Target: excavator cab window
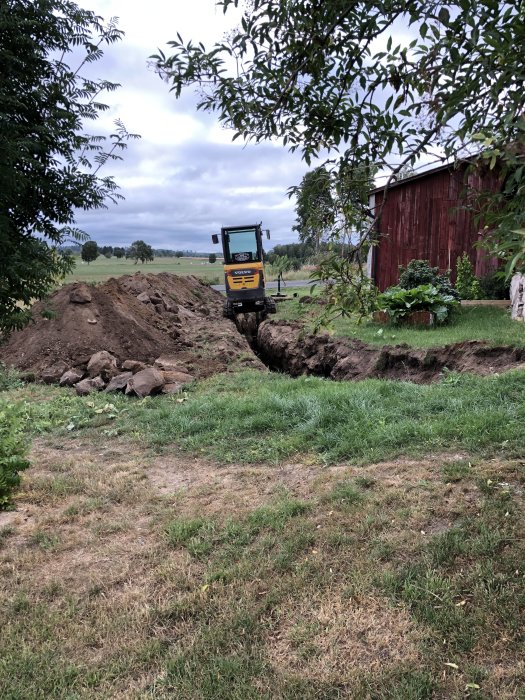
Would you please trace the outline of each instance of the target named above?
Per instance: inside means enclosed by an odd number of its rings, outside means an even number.
[[[256,229],[247,229],[225,232],[224,238],[225,246],[225,263],[230,264],[256,262],[261,261],[260,248],[260,243],[258,240]]]

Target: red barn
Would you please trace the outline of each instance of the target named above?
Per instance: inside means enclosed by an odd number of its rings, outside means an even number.
[[[467,163],[460,163],[454,166],[448,165],[439,167],[390,184],[386,198],[384,186],[376,188],[370,192],[370,207],[378,217],[377,226],[378,244],[371,248],[368,263],[368,272],[380,290],[396,284],[399,277],[399,266],[405,266],[413,259],[427,260],[443,272],[451,270],[451,278],[455,281],[456,259],[465,252],[469,255],[475,274],[480,277],[497,269],[497,260],[488,257],[485,251],[474,246],[481,236],[471,211],[467,209],[467,191],[494,191],[498,186],[497,176],[491,171],[481,174],[471,169]]]

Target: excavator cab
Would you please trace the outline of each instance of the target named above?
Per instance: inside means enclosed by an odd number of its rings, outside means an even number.
[[[224,268],[226,292],[226,300],[224,306],[224,316],[232,318],[239,313],[255,312],[264,315],[268,313],[276,313],[275,300],[265,295],[265,283],[261,224],[244,226],[226,227],[221,228],[221,238],[224,260]],[[215,233],[211,238],[215,244],[219,244],[219,236]],[[270,239],[270,233],[267,229],[266,236]]]

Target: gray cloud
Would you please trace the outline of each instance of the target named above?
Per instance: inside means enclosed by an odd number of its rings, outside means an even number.
[[[211,249],[210,235],[225,225],[260,222],[272,230],[273,244],[295,241],[297,236],[291,230],[295,220],[293,205],[286,193],[289,186],[299,183],[307,168],[298,155],[288,153],[284,148],[269,144],[243,146],[240,142],[231,143],[228,133],[219,129],[215,115],[196,111],[198,98],[194,90],[186,90],[178,101],[148,64],[148,58],[162,43],[152,39],[151,43],[137,32],[139,19],[126,13],[133,13],[132,6],[117,0],[97,0],[102,15],[121,14],[122,20],[119,25],[132,37],[107,48],[103,60],[86,68],[95,77],[102,77],[122,84],[122,88],[106,96],[105,101],[112,106],[89,130],[94,133],[110,132],[114,118],[122,119],[129,131],[142,133],[141,141],[130,141],[122,161],[106,165],[103,175],[113,175],[125,198],[123,202],[104,210],[77,213],[77,224],[101,245],[128,245],[139,237],[155,247],[195,249],[205,251]],[[159,30],[169,38],[175,38],[177,28],[163,27]],[[195,27],[203,20],[195,14]],[[200,0],[203,7],[208,0]]]
[[[142,238],[155,247],[204,249],[210,249],[210,235],[225,225],[261,222],[272,230],[272,243],[290,242],[297,238],[291,229],[294,222],[293,202],[288,199],[286,189],[300,180],[305,169],[299,158],[271,145],[241,147],[224,144],[189,143],[167,150],[159,146],[131,144],[123,162],[114,170],[117,182],[121,181],[125,201],[106,210],[78,213],[78,225],[100,244],[127,245],[138,238]],[[144,169],[153,173],[153,182],[134,185],[133,178]]]

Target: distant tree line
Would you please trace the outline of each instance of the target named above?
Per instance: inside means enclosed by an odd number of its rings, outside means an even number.
[[[313,242],[295,243],[274,246],[272,250],[265,255],[265,259],[272,265],[280,263],[285,258],[289,263],[287,269],[297,270],[306,264],[317,264],[333,250],[334,245],[322,241],[315,245]],[[358,247],[350,243],[339,243],[337,246],[338,255],[343,258],[353,260],[359,257]]]
[[[195,251],[183,250],[161,249],[154,249],[148,244],[141,240],[137,240],[130,247],[116,246],[100,246],[94,241],[87,241],[83,246],[66,246],[61,249],[63,253],[71,255],[80,254],[83,261],[89,263],[95,260],[101,255],[107,258],[115,257],[119,259],[123,258],[136,260],[135,262],[141,261],[143,263],[152,261],[156,257],[173,257],[177,258],[188,257],[207,257],[211,263],[214,256],[213,263],[217,258],[216,253],[200,253]]]

